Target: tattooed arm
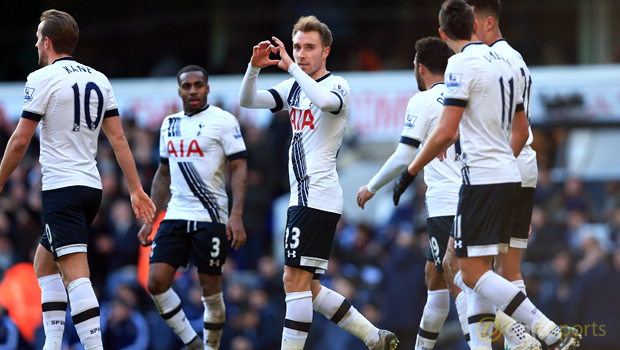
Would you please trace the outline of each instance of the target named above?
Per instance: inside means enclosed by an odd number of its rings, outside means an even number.
[[[160,163],[156,173],[154,177],[151,189],[151,198],[156,207],[155,218],[157,218],[159,214],[167,205],[171,197],[170,186],[171,179],[170,178],[170,171],[169,164]],[[144,224],[138,234],[138,239],[143,246],[148,246],[152,244],[153,240],[148,238],[151,233],[153,228],[153,224]]]
[[[232,202],[232,208],[228,223],[226,228],[228,239],[232,240],[231,247],[237,250],[246,242],[246,235],[242,220],[243,208],[245,199],[247,184],[246,186],[247,172],[247,160],[244,158],[234,160],[229,163],[229,168],[231,172]]]

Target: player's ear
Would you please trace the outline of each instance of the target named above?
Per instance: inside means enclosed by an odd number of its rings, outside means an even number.
[[[210,93],[210,87],[207,83],[206,87],[207,95]]]
[[[326,59],[330,52],[330,47],[325,47],[323,50],[323,59]]]
[[[425,74],[426,69],[424,65],[420,63],[418,63],[418,71],[421,76]]]
[[[178,91],[178,93],[179,97],[183,97],[181,95],[181,89],[179,86]]]
[[[439,33],[442,40],[442,41],[446,42],[447,41],[447,37],[444,31],[440,28],[439,29]]]
[[[494,27],[495,29],[495,22],[496,22],[494,17],[490,16],[488,16],[486,22],[486,29],[487,31],[491,31]]]
[[[477,20],[474,20],[473,26],[474,36],[477,32],[478,22]]]

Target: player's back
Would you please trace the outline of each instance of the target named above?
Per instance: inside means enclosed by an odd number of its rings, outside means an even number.
[[[450,57],[445,76],[445,80],[448,91],[446,95],[446,105],[466,107],[460,126],[464,183],[472,185],[517,182],[521,180],[513,152],[505,135],[511,128],[512,119],[518,100],[518,96],[513,72],[508,61],[480,42],[474,42],[463,47],[462,52]]]
[[[426,197],[427,209],[429,217],[448,215],[455,215],[458,199],[458,194],[461,184],[461,151],[460,142],[458,141],[447,149],[447,157],[442,161],[434,159],[424,167],[424,180],[427,186]],[[437,125],[440,118],[444,102],[444,94],[447,90],[444,82],[436,83],[427,90],[419,93],[410,99],[407,109],[406,123],[400,140],[403,142],[403,138],[419,142],[424,145]]]
[[[103,74],[68,57],[57,59],[54,63],[29,74],[24,101],[24,113],[32,119],[41,118],[40,139],[40,160],[43,178],[43,191],[70,186],[81,185],[101,189],[101,182],[95,159],[99,132],[104,118],[118,115],[117,107],[112,89],[108,80]]]
[[[523,107],[528,120],[529,135],[525,145],[517,160],[522,177],[523,186],[528,187],[536,187],[537,178],[536,153],[531,146],[533,140],[533,135],[531,127],[529,124],[530,118],[530,111],[531,93],[532,79],[528,68],[520,53],[510,46],[505,39],[500,39],[491,45],[492,50],[499,53],[509,61],[516,76],[517,82],[518,90],[523,100]]]

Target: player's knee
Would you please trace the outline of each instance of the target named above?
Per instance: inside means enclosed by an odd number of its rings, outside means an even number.
[[[159,279],[149,276],[147,283],[147,288],[148,290],[151,295],[157,295],[165,292],[172,286]]]

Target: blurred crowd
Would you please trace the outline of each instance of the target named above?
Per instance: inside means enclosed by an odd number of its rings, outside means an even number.
[[[620,181],[585,183],[577,178],[567,178],[560,182],[552,182],[546,157],[541,156],[539,183],[536,194],[529,245],[524,257],[523,272],[529,297],[545,314],[558,323],[581,326],[584,334],[582,349],[617,349],[620,342],[620,299],[617,295],[620,285]],[[248,242],[238,251],[232,251],[225,265],[224,285],[227,319],[220,350],[264,350],[279,349],[285,309],[281,260],[272,257],[273,231],[273,201],[288,193],[287,155],[290,133],[288,114],[275,114],[270,125],[265,130],[249,125],[241,125],[248,152],[248,186],[244,216]],[[372,226],[350,222],[345,213],[338,225],[328,272],[320,281],[343,295],[375,325],[395,331],[401,340],[403,349],[412,349],[426,298],[424,271],[429,244],[426,230],[423,180],[418,177],[412,199],[396,208],[384,225]],[[102,132],[97,159],[103,183],[103,200],[99,214],[90,228],[88,255],[92,281],[100,301],[103,338],[106,349],[144,349],[161,350],[180,349],[184,346],[161,318],[138,276],[144,251],[135,238],[141,224],[133,217],[126,185],[109,144]],[[0,198],[0,349],[41,349],[43,342],[39,290],[31,263],[43,229],[41,221],[40,172],[38,141],[34,138],[25,157],[7,183]],[[124,116],[124,129],[134,155],[144,188],[148,190],[159,161],[157,132],[138,129],[130,116]],[[341,329],[316,312],[306,349],[365,349],[364,343]],[[198,332],[202,334],[203,307],[195,269],[178,273],[173,287],[181,297],[185,312]],[[453,308],[436,349],[467,349]],[[82,349],[70,317],[66,317],[65,340],[67,349]],[[0,150],[4,150],[15,125],[0,119]],[[356,143],[350,143],[342,152],[356,152]]]

